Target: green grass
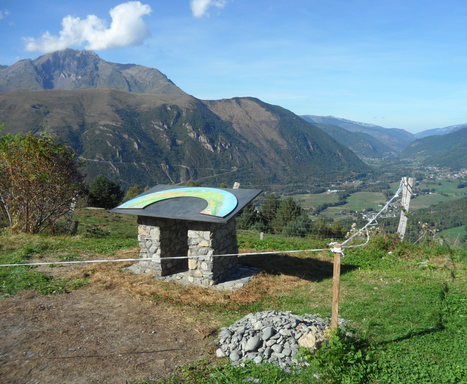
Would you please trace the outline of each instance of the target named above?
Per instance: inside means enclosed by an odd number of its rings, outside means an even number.
[[[453,200],[456,199],[452,196],[448,196],[435,193],[430,194],[422,195],[421,195],[411,200],[410,204],[410,208],[411,210],[415,210],[429,207],[442,202]]]
[[[452,195],[456,196],[456,198],[460,198],[467,195],[467,188],[457,188],[457,187],[461,181],[460,180],[456,181],[441,180],[439,181],[425,181],[421,183],[417,186],[417,189],[423,189],[427,188],[430,189],[434,189],[434,192],[441,194],[445,194]]]
[[[411,209],[415,210],[429,207],[438,203],[448,201],[455,200],[467,196],[467,188],[457,188],[461,180],[457,181],[439,180],[441,181],[424,181],[418,185],[417,185],[415,193],[418,190],[428,189],[432,190],[431,194],[420,194],[411,200]]]
[[[466,243],[467,241],[467,231],[465,226],[457,226],[459,227],[450,228],[442,231],[437,234],[436,235],[437,238],[442,238],[449,242],[450,245],[456,247]]]
[[[314,209],[324,204],[330,204],[338,202],[338,193],[321,193],[319,194],[304,194],[294,195],[293,198],[305,209]]]
[[[341,316],[352,321],[365,341],[366,348],[361,352],[357,349],[346,351],[342,359],[369,358],[350,368],[338,367],[339,362],[327,362],[319,369],[315,366],[287,373],[267,365],[240,367],[233,367],[228,364],[200,369],[192,366],[187,377],[177,376],[163,383],[241,383],[246,382],[273,383],[434,383],[463,383],[467,373],[467,341],[464,336],[467,329],[466,315],[465,252],[434,244],[414,245],[399,242],[394,238],[375,238],[368,247],[348,251],[343,261]],[[269,298],[244,308],[237,315],[237,319],[249,311],[256,311],[272,308],[279,310],[290,310],[295,313],[311,312],[323,316],[330,316],[329,302],[323,302],[322,291],[331,292],[331,279],[302,285],[278,298]],[[254,246],[258,243],[250,232],[246,238],[242,232],[240,238],[244,246]],[[287,246],[287,239],[270,237],[269,244]],[[290,249],[297,245],[297,239],[291,239]],[[321,373],[320,379],[313,380],[313,373]],[[340,372],[338,377],[332,373]]]
[[[63,293],[73,289],[76,289],[86,284],[86,279],[76,279],[72,280],[55,278],[51,275],[40,272],[35,268],[29,267],[0,267],[0,297],[10,296],[24,290],[34,290],[44,294],[59,293]],[[45,241],[33,241],[28,244],[20,243],[13,246],[4,244],[5,235],[0,235],[0,263],[4,264],[26,263],[32,260],[32,258],[49,251],[49,244]]]
[[[358,210],[359,211],[370,208],[376,210],[381,208],[380,204],[384,204],[387,200],[383,193],[377,192],[356,192],[347,199],[348,203],[343,206],[344,209]]]
[[[333,218],[335,220],[341,220],[349,217],[345,212],[356,211],[363,211],[367,209],[379,210],[386,201],[384,194],[379,192],[356,192],[347,198],[347,203],[343,205],[329,207],[320,213],[325,216]]]
[[[0,233],[0,263],[11,264],[38,261],[60,261],[83,260],[93,258],[107,258],[112,255],[118,250],[137,246],[137,234],[136,217],[130,216],[116,215],[104,210],[88,210],[84,209],[77,212],[76,218],[80,223],[78,227],[78,235],[74,236],[63,235],[55,236],[47,234],[30,235],[26,234],[12,235],[5,231]],[[23,290],[35,290],[43,294],[60,293],[79,288],[86,283],[85,279],[61,279],[46,273],[40,272],[36,268],[28,267],[2,267],[0,271],[0,297],[12,295]]]

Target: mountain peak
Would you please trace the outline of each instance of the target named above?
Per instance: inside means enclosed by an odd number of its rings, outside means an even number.
[[[67,90],[89,88],[106,88],[139,93],[155,93],[181,95],[185,93],[157,69],[131,64],[119,64],[108,62],[100,58],[95,52],[87,50],[80,50],[66,49],[45,54],[33,60],[21,60],[11,66],[0,68],[0,91],[10,91],[20,89],[42,90],[53,89]]]

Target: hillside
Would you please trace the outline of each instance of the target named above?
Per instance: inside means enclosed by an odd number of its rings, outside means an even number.
[[[446,133],[451,133],[464,128],[467,128],[467,123],[463,124],[459,124],[441,128],[437,128],[425,130],[417,133],[415,135],[416,138],[419,139],[430,136],[441,135],[448,134]]]
[[[185,94],[179,95],[142,94],[100,89],[77,90],[17,91],[0,93],[0,120],[6,124],[5,132],[47,132],[73,147],[85,162],[87,179],[103,174],[118,180],[127,186],[136,183],[143,185],[183,182],[190,179],[199,179],[212,183],[239,181],[247,185],[260,185],[299,183],[305,184],[319,180],[332,180],[370,171],[368,167],[349,150],[336,142],[328,135],[285,109],[267,104],[255,99],[238,99],[204,102]]]
[[[130,92],[149,93],[159,93],[179,95],[185,93],[163,74],[156,69],[132,64],[118,64],[105,61],[92,51],[81,51],[66,49],[41,56],[34,60],[21,60],[11,66],[0,68],[0,92],[23,89],[36,90],[44,90],[51,89],[66,90],[88,88],[107,88]]]
[[[340,127],[352,132],[358,132],[367,134],[373,137],[386,146],[395,152],[399,152],[415,139],[414,135],[402,129],[392,128],[386,128],[371,124],[363,123],[331,116],[324,116],[304,115],[303,118],[312,123],[332,125]]]
[[[297,172],[301,174],[309,174],[315,177],[325,177],[324,168],[333,174],[349,172],[351,174],[356,171],[361,172],[368,172],[368,167],[356,157],[354,153],[344,146],[337,143],[330,136],[314,125],[304,122],[300,117],[281,107],[268,104],[254,98],[234,98],[215,101],[209,101],[205,102],[212,112],[225,121],[229,121],[238,134],[266,153],[269,161],[273,160],[279,167],[288,163],[294,165],[294,170],[288,170],[284,168],[284,172]]]
[[[401,157],[408,159],[414,159],[422,161],[423,164],[450,168],[455,170],[463,168],[467,168],[467,127],[448,134],[427,137],[417,140],[412,143],[401,153]]]
[[[336,141],[350,149],[362,159],[370,159],[387,157],[395,153],[394,151],[374,137],[362,132],[352,132],[338,126],[334,125],[314,123],[314,124],[335,139]]]

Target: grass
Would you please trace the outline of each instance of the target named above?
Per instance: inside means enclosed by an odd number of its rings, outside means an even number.
[[[343,206],[344,209],[358,210],[359,211],[370,208],[376,210],[381,208],[380,204],[384,204],[387,200],[383,193],[377,192],[356,192],[347,199],[348,203]]]
[[[269,365],[234,367],[223,360],[202,362],[182,369],[163,383],[405,383],[463,383],[467,374],[466,308],[465,251],[433,243],[414,245],[400,242],[394,237],[380,236],[372,239],[368,246],[347,251],[342,263],[340,316],[351,320],[362,343],[339,338],[321,355],[309,357],[311,366],[287,373]],[[71,272],[60,268],[0,268],[1,294],[7,297],[27,288],[37,290],[45,294],[66,292],[86,284],[95,284],[107,289],[122,289],[157,302],[162,302],[186,316],[190,316],[194,325],[208,334],[239,319],[248,313],[273,309],[301,314],[308,313],[329,317],[332,285],[332,253],[325,251],[317,253],[304,253],[240,257],[241,263],[259,267],[264,270],[250,284],[235,292],[224,292],[152,280],[147,276],[139,276],[123,271],[121,264],[107,264],[78,267]],[[136,256],[136,226],[134,217],[114,215],[104,211],[78,211],[80,230],[77,236],[25,235],[0,234],[0,259],[4,262],[17,262],[25,260],[60,260],[66,258],[118,257],[122,252]],[[325,247],[327,242],[306,238],[288,238],[268,234],[260,241],[258,233],[251,231],[238,231],[239,246],[242,251],[256,250],[261,251],[318,248]]]
[[[381,204],[385,203],[387,199],[385,197],[383,193],[377,192],[356,192],[347,198],[347,203],[343,205],[329,207],[322,212],[321,214],[327,217],[331,217],[336,220],[344,219],[349,217],[345,212],[356,211],[363,211],[368,209],[372,209],[376,211],[381,208]]]
[[[456,199],[451,196],[443,195],[435,193],[430,194],[422,195],[421,195],[411,200],[410,205],[410,209],[415,210],[425,208],[427,208],[431,206],[442,202],[449,201],[454,199]]]
[[[467,188],[457,188],[461,180],[457,181],[441,180],[439,181],[424,181],[418,185],[417,184],[416,190],[428,189],[432,190],[431,194],[421,194],[412,199],[411,204],[411,209],[415,210],[429,207],[438,203],[463,198],[461,197],[467,196]]]
[[[48,261],[65,261],[106,258],[115,254],[118,250],[137,246],[136,235],[136,218],[130,216],[116,215],[103,210],[89,210],[84,209],[77,211],[76,219],[80,222],[78,236],[39,234],[35,235],[19,234],[10,234],[6,231],[0,233],[0,263],[20,263]],[[71,279],[57,277],[50,269],[48,273],[39,272],[37,268],[25,267],[5,267],[0,269],[0,296],[6,296],[13,295],[22,290],[33,289],[45,294],[52,293],[60,293],[79,288],[87,283],[87,279],[82,277]]]
[[[338,200],[338,193],[320,193],[318,194],[304,194],[294,195],[293,198],[305,209],[315,209],[320,206],[324,204],[336,203]]]
[[[467,231],[465,226],[457,226],[459,227],[450,228],[442,231],[437,234],[436,237],[445,239],[450,244],[454,247],[460,246],[462,244],[466,242],[467,238]]]
[[[455,198],[460,198],[467,195],[467,191],[466,188],[457,188],[461,180],[455,181],[442,180],[438,181],[425,181],[421,183],[417,187],[417,189],[433,189],[435,193],[442,194],[446,194],[455,196]]]

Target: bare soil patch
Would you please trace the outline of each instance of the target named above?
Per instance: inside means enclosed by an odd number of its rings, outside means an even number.
[[[0,301],[0,375],[2,383],[121,383],[147,379],[160,379],[168,376],[180,366],[213,355],[214,337],[206,335],[201,328],[196,329],[190,316],[185,317],[183,310],[177,311],[165,304],[143,299],[122,290],[108,290],[92,286],[66,294],[44,296],[29,292]]]

